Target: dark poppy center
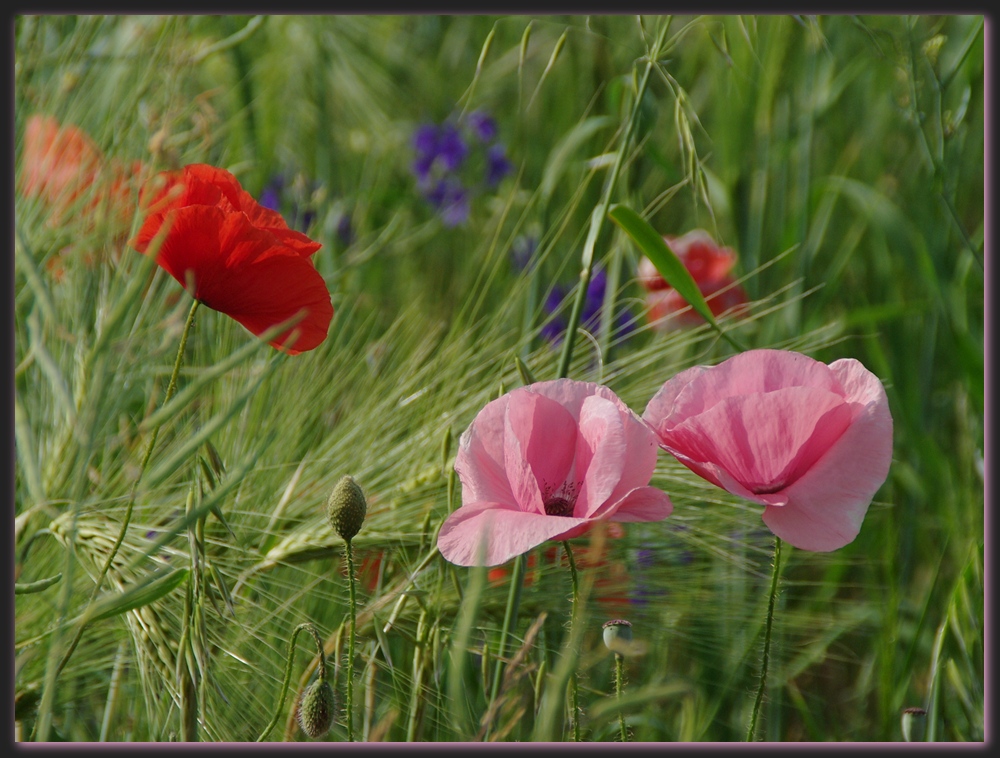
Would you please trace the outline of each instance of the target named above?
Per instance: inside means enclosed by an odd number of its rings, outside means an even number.
[[[574,503],[567,499],[562,497],[555,497],[547,499],[544,503],[545,513],[550,516],[562,516],[567,517],[573,515]]]
[[[754,486],[749,488],[754,494],[772,494],[780,491],[786,488],[787,484],[784,482],[780,482],[775,484]]]

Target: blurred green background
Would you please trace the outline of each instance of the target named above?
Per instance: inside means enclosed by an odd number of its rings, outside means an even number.
[[[159,565],[143,552],[183,514],[206,440],[227,464],[220,502],[234,535],[210,518],[202,551],[217,580],[194,599],[201,611],[199,733],[202,740],[254,740],[275,710],[291,628],[308,619],[333,639],[343,622],[346,598],[340,544],[322,520],[322,502],[342,473],[354,474],[368,494],[370,517],[356,543],[360,554],[382,557],[362,600],[359,718],[367,739],[472,740],[487,702],[489,666],[506,600],[506,585],[427,557],[437,527],[458,500],[447,479],[455,440],[489,398],[520,383],[513,356],[521,356],[539,380],[555,377],[558,351],[538,330],[552,317],[550,294],[575,284],[588,225],[617,149],[627,155],[613,198],[641,213],[663,235],[703,228],[739,255],[736,272],[754,303],[749,317],[723,320],[746,346],[800,349],[823,361],[854,356],[884,381],[895,425],[893,466],[855,541],[830,555],[793,551],[785,568],[762,737],[774,741],[897,741],[903,707],[927,708],[929,740],[984,740],[984,18],[980,16],[22,16],[15,19],[15,173],[21,176],[24,123],[36,112],[82,128],[108,158],[165,169],[199,161],[230,169],[255,198],[271,194],[285,218],[324,245],[314,258],[331,289],[336,315],[324,345],[287,361],[263,345],[236,364],[222,360],[252,342],[238,325],[203,308],[188,349],[181,383],[205,382],[165,425],[121,551],[137,563],[112,569],[121,588]],[[20,582],[70,572],[50,590],[16,596],[15,679],[22,739],[29,738],[43,686],[66,639],[53,620],[79,613],[118,529],[146,430],[138,425],[161,401],[189,300],[162,271],[141,288],[143,257],[75,217],[53,227],[41,203],[18,195],[15,202],[15,552]],[[617,729],[610,660],[599,643],[608,609],[627,614],[651,650],[629,667],[628,721],[636,741],[742,740],[753,691],[771,549],[756,508],[711,488],[662,455],[656,478],[676,503],[670,523],[632,526],[609,542],[587,607],[592,617],[580,664],[587,739],[613,740]],[[55,735],[66,740],[168,740],[179,734],[178,639],[185,624],[183,590],[91,626],[48,703]],[[644,327],[637,249],[609,222],[594,251],[608,278],[599,333],[578,341],[570,377],[605,382],[638,412],[664,380],[691,364],[717,362],[732,352],[705,327],[664,333]],[[414,171],[416,130],[478,112],[492,116],[510,171],[494,184],[463,174],[469,211],[452,225],[422,191]],[[538,573],[522,599],[519,640],[542,609],[550,612],[497,718],[495,737],[531,740],[541,695],[565,636],[567,572],[538,553]],[[667,24],[665,50],[655,61],[631,143],[620,144],[653,39]],[[456,718],[448,680],[461,656],[468,712]],[[187,565],[194,549],[185,529],[164,548],[174,565]],[[486,583],[463,637],[457,623],[481,580]],[[313,653],[300,643],[292,687]],[[657,590],[649,603],[634,603],[636,584]],[[418,566],[417,591],[397,599]],[[527,270],[516,254],[536,250]],[[221,601],[233,592],[235,617]]]

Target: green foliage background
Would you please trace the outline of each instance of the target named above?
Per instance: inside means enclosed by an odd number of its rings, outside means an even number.
[[[160,404],[190,300],[170,277],[78,215],[53,227],[42,204],[19,196],[15,200],[15,570],[20,584],[63,574],[51,588],[15,595],[15,687],[19,736],[29,740],[43,711],[51,718],[50,740],[170,740],[182,735],[182,704],[194,702],[200,740],[254,741],[275,712],[292,629],[310,620],[334,650],[340,691],[347,588],[341,543],[321,512],[333,483],[349,472],[368,494],[369,517],[354,543],[360,559],[382,555],[373,583],[360,590],[357,724],[365,740],[480,740],[507,584],[445,562],[433,552],[435,530],[461,499],[452,471],[454,441],[488,399],[521,383],[515,355],[541,380],[556,376],[557,350],[537,336],[550,288],[576,281],[584,238],[616,150],[627,152],[614,200],[634,208],[665,235],[702,227],[740,254],[738,272],[754,303],[749,317],[722,321],[745,345],[801,350],[823,361],[855,356],[885,382],[895,425],[894,464],[854,543],[827,555],[787,551],[762,736],[773,741],[894,741],[905,706],[928,708],[928,740],[983,740],[984,380],[984,18],[980,16],[324,16],[20,16],[15,21],[15,166],[20,176],[24,123],[35,112],[84,129],[108,157],[169,168],[200,161],[230,169],[256,197],[274,174],[283,174],[315,217],[309,230],[337,312],[322,346],[295,358],[279,355],[221,314],[201,308],[185,356],[181,385],[139,489],[136,510],[104,591],[112,614],[90,625],[64,671],[51,677],[94,582],[119,529],[154,411]],[[754,688],[771,548],[756,507],[720,492],[662,454],[653,483],[671,493],[676,512],[665,523],[633,525],[608,544],[607,566],[583,569],[587,619],[578,666],[585,738],[612,741],[618,733],[612,660],[599,639],[610,595],[652,586],[655,600],[626,610],[648,653],[628,661],[625,712],[635,741],[743,740]],[[606,383],[639,413],[663,381],[688,365],[719,362],[732,351],[708,330],[616,332],[613,315],[642,311],[635,247],[610,223],[594,253],[610,277],[601,330],[578,340],[570,377]],[[494,115],[516,173],[474,203],[468,224],[447,229],[418,195],[410,167],[414,127],[480,108]],[[565,738],[563,718],[540,707],[567,635],[569,574],[537,550],[538,569],[523,594],[514,652],[543,612],[547,614],[505,684],[490,739]],[[632,143],[619,144],[652,39],[667,22],[667,50],[655,63]],[[166,566],[190,568],[182,584],[133,608],[114,598]],[[525,273],[511,264],[510,249],[525,234],[538,239],[538,266]],[[315,650],[299,644],[286,712],[302,686]],[[210,501],[219,505],[231,532],[215,517],[183,524],[185,511]],[[270,739],[306,739],[283,716]],[[608,564],[625,570],[624,584],[601,588]],[[639,569],[638,550],[652,550],[656,564]],[[223,465],[201,466],[210,442]],[[353,233],[346,243],[336,232],[345,216]],[[345,739],[343,718],[325,739]]]

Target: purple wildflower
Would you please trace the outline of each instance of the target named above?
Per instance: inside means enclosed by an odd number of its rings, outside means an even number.
[[[431,170],[438,153],[438,125],[428,123],[418,127],[413,136],[413,144],[416,155],[413,165],[413,171],[419,182],[423,183],[428,180]]]
[[[275,174],[262,191],[259,200],[260,205],[283,215],[291,228],[301,231],[307,231],[315,218],[315,211],[300,202],[303,192],[301,186],[297,192],[295,187],[286,188],[285,177],[281,174]],[[289,205],[287,212],[282,208]]]
[[[467,121],[469,126],[474,134],[480,141],[485,143],[493,140],[497,134],[497,126],[495,120],[483,111],[476,111],[468,114]]]
[[[336,233],[339,239],[345,246],[350,244],[353,238],[350,215],[346,213],[342,213],[339,218],[336,227]]]
[[[454,124],[447,123],[441,126],[437,148],[438,155],[442,160],[446,169],[450,171],[455,171],[460,167],[468,152],[468,148],[458,129]]]
[[[487,152],[487,168],[485,180],[488,187],[494,188],[499,184],[503,177],[512,171],[513,167],[511,163],[506,158],[504,145],[497,143],[489,148]]]
[[[448,177],[438,181],[426,194],[428,201],[441,212],[442,219],[447,227],[454,227],[465,222],[469,215],[469,203],[468,194],[458,179],[453,177]]]
[[[565,314],[560,314],[548,320],[542,328],[540,333],[542,337],[557,344],[566,330],[568,318]],[[553,287],[546,300],[544,306],[546,313],[552,314],[556,312],[566,296],[566,290],[558,284]]]
[[[441,124],[425,123],[417,127],[412,138],[414,153],[412,168],[421,194],[440,214],[445,224],[450,227],[461,225],[469,219],[471,202],[484,188],[494,188],[506,174],[512,172],[512,165],[506,158],[504,146],[498,143],[486,148],[475,144],[491,142],[497,136],[497,125],[493,118],[481,111],[475,111],[459,123],[447,122]],[[476,177],[471,175],[481,171],[486,174]],[[473,150],[475,160],[468,160]]]
[[[607,284],[607,275],[604,269],[596,269],[592,274],[581,314],[581,327],[593,332],[599,328]],[[541,336],[558,344],[568,325],[568,314],[564,312],[548,322],[541,331]],[[554,313],[559,307],[567,293],[561,286],[555,285],[545,303],[546,313]],[[617,318],[616,327],[621,335],[627,334],[635,329],[636,319],[627,311],[622,311]]]
[[[259,201],[262,206],[275,211],[279,211],[280,207],[280,198],[284,185],[284,178],[279,174],[272,177],[269,182],[262,191]]]

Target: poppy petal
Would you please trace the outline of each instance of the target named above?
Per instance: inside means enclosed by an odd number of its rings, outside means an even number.
[[[577,424],[570,412],[559,403],[526,388],[521,388],[511,393],[505,420],[505,468],[516,500],[523,510],[544,513],[544,498],[556,491],[569,479],[576,449]]]
[[[548,540],[563,534],[570,528],[586,525],[588,520],[566,517],[550,516],[516,510],[499,503],[480,502],[464,504],[446,519],[439,532],[438,546],[443,557],[456,565],[465,566],[481,565],[496,566],[526,552]]]

